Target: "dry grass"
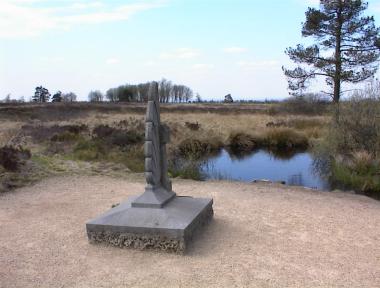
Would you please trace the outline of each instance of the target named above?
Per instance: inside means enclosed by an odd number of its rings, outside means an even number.
[[[67,162],[68,172],[73,161],[91,160],[90,166],[95,166],[99,163],[122,164],[133,171],[143,171],[143,156],[140,141],[136,146],[120,147],[107,147],[107,141],[97,142],[92,132],[98,125],[107,125],[116,129],[144,133],[145,105],[103,105],[78,103],[77,105],[30,105],[10,107],[0,107],[1,124],[0,129],[0,147],[10,143],[15,146],[21,146],[32,151],[32,161],[43,158],[47,160],[37,164],[41,167],[57,160]],[[266,111],[271,107],[260,105],[187,105],[163,105],[161,112],[161,120],[169,126],[171,131],[171,141],[168,147],[168,155],[173,158],[177,158],[181,145],[185,147],[184,154],[188,152],[193,156],[204,156],[223,147],[228,147],[231,141],[231,135],[247,135],[246,139],[262,140],[272,138],[271,144],[279,142],[275,139],[297,136],[297,139],[311,139],[321,137],[329,119],[327,116],[307,116],[283,114],[270,115]],[[64,133],[63,127],[76,126],[85,126],[87,130],[75,135]],[[284,127],[273,128],[268,126],[270,122],[283,123]],[[192,123],[198,123],[194,130]],[[281,143],[288,143],[285,138]]]

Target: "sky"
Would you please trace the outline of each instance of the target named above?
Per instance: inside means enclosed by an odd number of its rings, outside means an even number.
[[[313,0],[121,0],[96,1],[78,0],[0,0],[0,100],[10,93],[12,99],[18,99],[22,96],[29,100],[36,86],[45,86],[52,94],[57,91],[77,93],[79,100],[86,100],[90,90],[99,90],[105,93],[110,88],[129,83],[133,84],[166,78],[177,84],[189,86],[204,99],[222,100],[227,93],[235,99],[249,99],[256,100],[288,98],[287,82],[281,68],[292,64],[284,53],[285,49],[305,41],[301,36],[301,24],[305,19],[305,12],[308,6],[318,6],[319,1]],[[369,0],[368,14],[375,16],[376,24],[380,26],[380,0]],[[313,89],[323,89],[318,84]]]

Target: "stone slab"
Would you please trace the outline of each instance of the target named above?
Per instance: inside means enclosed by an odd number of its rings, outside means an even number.
[[[212,208],[213,200],[208,198],[175,197],[162,208],[149,208],[133,207],[132,202],[138,197],[130,197],[128,200],[113,208],[102,215],[86,223],[86,227],[89,240],[91,243],[102,242],[121,247],[129,247],[141,249],[156,249],[177,252],[181,253],[185,251],[187,245],[192,238],[193,234],[211,219],[213,215],[213,210]]]

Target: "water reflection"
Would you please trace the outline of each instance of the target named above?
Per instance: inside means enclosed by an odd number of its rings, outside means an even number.
[[[289,185],[303,186],[321,190],[330,190],[330,185],[313,167],[313,158],[311,154],[307,152],[291,151],[279,153],[262,150],[254,151],[250,153],[231,153],[231,151],[223,150],[217,155],[212,157],[200,164],[201,171],[207,179],[227,179],[244,181],[251,182],[249,181],[264,179],[272,181],[282,181]]]

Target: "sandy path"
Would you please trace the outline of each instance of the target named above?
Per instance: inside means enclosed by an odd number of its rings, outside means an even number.
[[[85,233],[85,222],[131,195],[143,192],[144,183],[140,180],[120,180],[103,177],[73,177],[67,178],[56,178],[0,196],[0,287],[250,287],[380,287],[380,202],[361,196],[336,193],[326,193],[264,185],[218,182],[174,181],[175,192],[183,195],[210,196],[214,198],[215,218],[197,239],[185,256],[155,252],[148,252],[89,245]]]

